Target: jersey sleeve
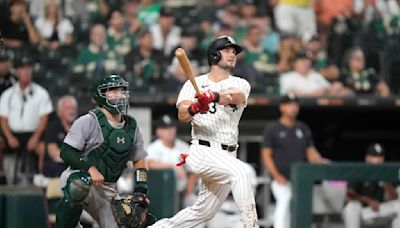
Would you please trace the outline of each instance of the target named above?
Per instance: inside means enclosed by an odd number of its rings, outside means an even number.
[[[1,95],[0,102],[0,116],[3,117],[8,117],[10,108],[9,110],[8,106],[10,97],[10,93],[8,92],[11,90],[7,90]]]
[[[156,145],[154,143],[156,142],[151,143],[146,149],[147,154],[148,152],[147,160],[151,160],[155,161],[159,160],[160,156],[162,151],[158,149]]]
[[[42,98],[41,101],[39,109],[40,116],[48,115],[49,114],[53,111],[53,108],[51,100],[49,95],[47,91],[43,90]]]
[[[144,148],[144,143],[142,134],[138,126],[136,129],[135,138],[133,142],[133,146],[131,154],[131,160],[134,162],[138,161],[146,157],[147,155],[147,153]]]
[[[302,123],[303,127],[302,128],[304,129],[306,140],[306,145],[307,147],[311,147],[315,145],[314,144],[312,132],[310,128],[304,123]]]
[[[176,104],[177,108],[179,104],[180,103],[185,100],[195,101],[195,91],[193,86],[190,82],[189,79],[183,86],[178,96],[178,97]]]
[[[265,128],[263,135],[262,148],[271,148],[271,150],[274,146],[273,135],[273,129],[272,127],[269,127]]]
[[[88,142],[91,136],[91,133],[95,132],[96,122],[97,121],[93,118],[91,114],[87,114],[83,116],[82,116],[75,121],[74,122],[68,132],[63,142],[74,148],[81,151],[84,151],[86,143],[87,142]]]
[[[239,88],[242,89],[242,90],[245,94],[246,99],[245,104],[246,105],[247,105],[247,101],[250,94],[251,88],[251,87],[248,81],[244,79],[240,79],[242,80],[242,83],[238,84],[240,85]]]

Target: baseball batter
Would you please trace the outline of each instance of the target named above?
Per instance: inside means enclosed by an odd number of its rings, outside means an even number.
[[[85,209],[98,223],[102,228],[116,228],[121,226],[135,228],[144,222],[136,212],[143,211],[147,212],[148,200],[146,196],[147,192],[147,165],[144,158],[147,154],[144,149],[142,136],[134,118],[127,115],[129,91],[127,82],[118,75],[110,75],[97,80],[91,85],[90,92],[99,107],[80,117],[74,122],[64,140],[61,151],[61,157],[69,167],[61,175],[61,185],[64,195],[60,201],[57,209],[56,228],[72,228],[77,226],[82,210]],[[138,203],[143,209],[133,207],[133,212],[128,215],[124,213],[123,207],[118,207],[121,201],[115,188],[115,183],[125,168],[128,160],[134,161],[135,173],[135,193],[131,202]]]
[[[230,71],[235,67],[237,55],[243,50],[230,36],[223,36],[216,39],[211,43],[207,53],[211,69],[209,73],[195,78],[203,93],[195,99],[195,90],[189,81],[185,83],[178,97],[177,104],[179,120],[183,122],[192,122],[192,142],[186,162],[193,172],[197,173],[202,178],[202,186],[197,201],[193,206],[186,208],[171,218],[162,220],[149,227],[172,228],[185,228],[194,227],[212,218],[225,200],[231,190],[234,198],[240,210],[242,222],[245,228],[254,227],[259,227],[254,197],[246,164],[236,158],[238,135],[238,125],[243,111],[246,106],[250,90],[250,84],[244,79],[230,75]]]

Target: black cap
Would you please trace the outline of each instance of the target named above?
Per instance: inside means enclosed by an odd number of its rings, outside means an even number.
[[[6,50],[0,48],[0,62],[6,61],[10,60],[10,59],[8,55]]]
[[[311,54],[307,51],[303,49],[301,50],[296,53],[295,52],[294,58],[295,60],[300,59],[309,59],[311,58]]]
[[[174,13],[172,9],[168,7],[162,7],[160,10],[159,14],[160,16],[169,17],[173,17],[174,15]]]
[[[366,154],[366,155],[377,156],[383,156],[385,155],[385,151],[381,144],[377,143],[372,143],[374,144],[370,144],[367,149]]]
[[[169,115],[164,115],[162,116],[161,116],[157,123],[157,128],[163,128],[174,127],[176,126],[175,119]]]
[[[293,94],[287,94],[283,96],[280,101],[280,104],[283,104],[293,102],[299,103],[299,101],[298,97]]]
[[[28,65],[32,65],[34,63],[30,60],[31,59],[25,56],[24,56],[20,58],[19,57],[16,61],[15,59],[14,66],[14,68],[17,68]]]

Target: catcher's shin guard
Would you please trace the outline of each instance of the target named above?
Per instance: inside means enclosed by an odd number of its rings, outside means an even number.
[[[74,228],[79,221],[81,214],[83,210],[83,203],[90,191],[91,185],[91,181],[88,173],[82,172],[75,172],[68,177],[66,186],[63,189],[64,196],[60,201],[57,207],[56,220],[56,228]]]
[[[75,228],[79,221],[81,214],[83,210],[83,206],[81,205],[74,205],[63,197],[60,201],[57,207],[56,218],[56,222],[55,227],[58,228]]]

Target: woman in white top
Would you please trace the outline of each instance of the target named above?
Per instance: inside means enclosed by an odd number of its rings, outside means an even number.
[[[44,7],[43,15],[36,20],[35,25],[41,36],[41,45],[48,48],[53,49],[57,49],[61,45],[66,45],[71,44],[73,39],[72,35],[74,30],[72,23],[67,19],[63,18],[60,6],[59,0],[46,0],[46,3]]]

